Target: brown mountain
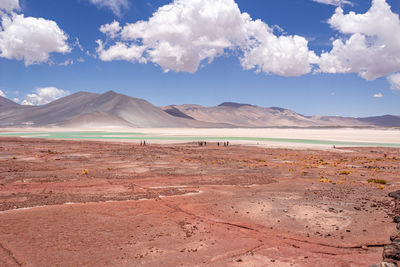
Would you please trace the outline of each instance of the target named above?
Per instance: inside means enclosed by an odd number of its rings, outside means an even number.
[[[76,93],[59,99],[43,106],[22,106],[10,109],[0,108],[0,126],[4,127],[23,126],[43,127],[56,126],[83,127],[108,127],[112,126],[117,127],[220,127],[228,125],[210,123],[172,116],[159,108],[142,99],[135,98],[109,91],[103,94],[99,94],[83,92]]]
[[[0,96],[0,127],[21,127],[25,126],[38,127],[53,127],[51,126],[82,128],[127,127],[151,127],[155,128],[170,127],[208,128],[231,127],[400,127],[400,116],[387,115],[378,117],[360,118],[349,118],[334,116],[305,116],[287,109],[272,107],[268,108],[247,104],[242,104],[230,102],[225,102],[218,106],[208,107],[197,105],[173,105],[161,108],[153,105],[145,100],[123,95],[110,91],[103,94],[80,92],[64,97],[42,106],[32,106],[20,105]]]
[[[371,124],[382,127],[400,127],[400,116],[386,115],[382,116],[381,116],[362,118],[360,118],[358,119],[369,124]]]
[[[302,115],[290,110],[276,107],[265,108],[248,104],[242,104],[230,102],[225,102],[218,106],[208,107],[197,105],[180,105],[170,106],[170,109],[173,108],[178,110],[185,115],[197,120],[216,123],[217,122],[230,124],[239,127],[337,127],[357,127],[374,126],[374,123],[365,122],[358,119],[341,117],[319,116],[314,116],[310,117]]]

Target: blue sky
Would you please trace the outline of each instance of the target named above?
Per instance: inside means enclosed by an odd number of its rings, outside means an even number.
[[[400,36],[398,19],[400,4],[398,0],[376,0],[374,12],[370,11],[375,3],[368,0],[360,0],[342,4],[342,16],[338,11],[337,0],[319,0],[322,4],[312,0],[223,0],[224,6],[214,6],[217,1],[203,0],[162,1],[136,0],[19,0],[3,0],[19,5],[14,7],[3,6],[3,24],[0,30],[0,90],[9,98],[33,104],[42,104],[58,97],[80,91],[102,93],[110,90],[147,100],[156,105],[193,103],[210,106],[229,101],[254,104],[267,107],[276,106],[287,108],[306,115],[367,116],[389,114],[400,115],[400,44],[395,36]],[[212,20],[196,20],[199,7],[211,10],[204,10],[221,21],[221,25],[214,25]],[[179,24],[164,23],[177,14],[168,14],[174,10],[189,15],[180,17]],[[145,24],[143,29],[138,27],[136,22],[142,20],[146,22],[153,17],[162,21]],[[171,44],[166,52],[156,45],[166,40]],[[183,25],[185,30],[166,34],[164,25],[172,29],[177,29]],[[335,40],[341,40],[343,45],[335,52],[332,47]],[[29,32],[27,23],[37,24],[37,32]],[[241,23],[244,11],[250,15],[246,25]],[[19,33],[25,45],[14,46]],[[113,23],[115,27],[100,31],[102,25]],[[202,32],[192,38],[184,34],[188,32]],[[144,49],[139,54],[133,53],[133,46]],[[161,12],[157,11],[161,6],[172,7]],[[199,35],[208,37],[199,45]],[[374,15],[378,16],[386,22],[374,21]],[[360,26],[351,23],[361,17]],[[365,36],[367,47],[359,49],[363,42]],[[352,38],[356,46],[345,43]],[[389,12],[385,8],[385,4],[390,6]],[[28,17],[38,19],[29,22]],[[5,24],[5,18],[9,19],[9,24]],[[100,40],[102,47],[95,41]],[[348,12],[354,12],[353,17]],[[327,57],[321,57],[324,52]]]

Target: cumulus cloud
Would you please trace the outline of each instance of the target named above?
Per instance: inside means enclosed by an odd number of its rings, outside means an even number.
[[[274,35],[273,30],[266,24],[259,20],[254,21],[248,20],[246,27],[247,35],[248,35],[244,49],[244,55],[241,59],[241,64],[244,69],[251,69],[255,68],[258,71],[262,71],[266,73],[272,73],[284,76],[298,76],[311,72],[311,67],[310,63],[316,62],[317,57],[313,52],[308,50],[308,42],[305,38],[296,35],[292,36],[279,36]]]
[[[104,61],[122,60],[134,62],[137,61],[142,63],[146,63],[146,59],[142,57],[145,48],[140,46],[136,46],[134,45],[130,46],[124,43],[120,42],[118,42],[114,45],[110,47],[106,50],[102,47],[104,47],[102,40],[97,40],[98,47],[97,50],[100,59]]]
[[[1,89],[0,91],[0,96],[2,97],[6,97],[6,95]]]
[[[259,20],[254,20],[246,13],[242,13],[236,3],[232,0],[175,0],[170,4],[164,5],[157,10],[149,20],[132,23],[121,26],[116,21],[101,26],[99,30],[107,36],[107,41],[98,40],[97,52],[100,59],[105,61],[118,60],[124,60],[143,63],[152,62],[160,66],[166,71],[186,72],[195,73],[203,61],[210,63],[217,57],[221,56],[228,52],[236,51],[240,56],[240,60],[243,68],[250,69],[287,76],[295,76],[311,72],[311,65],[316,59],[315,54],[308,49],[308,43],[305,38],[298,36],[278,36],[274,34],[274,28]]]
[[[125,9],[129,8],[129,2],[126,0],[88,0],[93,4],[94,4],[99,7],[104,7],[110,9],[114,14],[115,15],[119,17],[121,16],[123,9]]]
[[[1,0],[0,3],[0,13],[1,15],[2,11],[4,12],[10,12],[14,10],[19,10],[20,8],[19,4],[19,0]]]
[[[26,95],[25,99],[22,102],[23,105],[43,105],[53,101],[59,98],[69,95],[70,93],[69,91],[65,91],[61,89],[59,89],[55,87],[45,87],[43,88],[38,88],[31,94]]]
[[[341,6],[345,4],[353,5],[351,1],[343,0],[314,0],[312,1],[320,3],[325,4],[337,6]]]
[[[22,14],[13,14],[9,16],[7,15],[3,15],[0,31],[0,57],[11,59],[23,60],[26,66],[48,61],[49,57],[49,54],[53,52],[66,53],[71,51],[71,49],[67,43],[67,36],[57,25],[54,21],[48,20],[42,18],[26,17]]]
[[[382,98],[383,96],[383,94],[381,93],[376,93],[378,94],[374,94],[373,97],[376,98]]]
[[[48,20],[42,18],[26,17],[22,14],[16,14],[13,10],[19,10],[19,0],[1,0],[0,5],[0,57],[11,59],[23,60],[26,66],[48,61],[49,57],[49,54],[54,52],[65,53],[72,51],[67,42],[68,37],[58,26],[54,21]]]
[[[118,22],[114,20],[112,23],[103,25],[100,27],[100,31],[106,35],[111,38],[116,38],[120,32],[121,30],[121,28]]]
[[[387,79],[391,86],[391,89],[394,91],[400,91],[400,73],[396,73],[396,74],[391,75],[387,77]]]
[[[345,15],[342,7],[337,8],[334,15],[330,18],[328,22],[332,28],[343,34],[343,37],[350,36],[346,39],[337,39],[333,41],[333,47],[331,51],[323,53],[318,61],[320,72],[335,73],[357,73],[366,80],[371,80],[388,75],[392,73],[400,70],[400,22],[399,15],[392,12],[390,7],[385,0],[373,0],[371,8],[365,14],[357,14],[353,11]]]

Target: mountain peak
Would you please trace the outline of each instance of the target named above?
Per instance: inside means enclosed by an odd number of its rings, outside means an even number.
[[[101,95],[108,96],[114,96],[119,95],[119,94],[112,90],[110,90],[106,92]]]
[[[233,102],[224,102],[219,105],[217,106],[222,107],[230,107],[239,108],[243,106],[253,106],[249,104],[245,104]]]

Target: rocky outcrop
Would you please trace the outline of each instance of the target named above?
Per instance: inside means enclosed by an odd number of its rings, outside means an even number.
[[[388,194],[389,197],[393,198],[394,202],[394,211],[395,215],[393,218],[393,222],[397,224],[396,227],[397,232],[390,236],[390,244],[384,246],[382,256],[383,260],[384,261],[378,264],[372,265],[369,267],[389,267],[398,266],[397,264],[400,260],[400,212],[399,208],[400,200],[400,190],[398,190]]]
[[[389,262],[380,262],[382,263],[372,265],[369,267],[396,267],[399,266],[395,263]]]

